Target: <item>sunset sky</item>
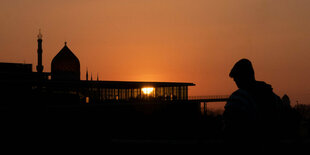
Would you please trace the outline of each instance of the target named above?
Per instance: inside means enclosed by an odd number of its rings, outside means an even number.
[[[100,80],[137,81],[194,82],[196,86],[189,89],[189,95],[228,95],[237,89],[233,81],[228,75],[231,68],[240,58],[247,58],[252,61],[257,79],[271,84],[278,95],[289,94],[293,105],[298,99],[299,103],[310,104],[310,0],[304,0],[64,0],[0,0],[0,62],[32,63],[35,71],[37,57],[36,53],[37,47],[36,37],[40,28],[43,35],[43,59],[44,71],[49,72],[52,59],[62,48],[66,40],[68,46],[79,59],[81,64],[81,78],[85,79],[86,67],[94,78],[99,75]]]

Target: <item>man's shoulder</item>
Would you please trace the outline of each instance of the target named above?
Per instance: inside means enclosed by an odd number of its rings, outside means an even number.
[[[225,106],[225,110],[226,108],[235,107],[243,107],[251,102],[253,102],[253,99],[249,92],[243,89],[239,89],[237,90],[231,94]]]
[[[231,97],[236,96],[238,96],[243,95],[241,96],[245,95],[248,95],[248,92],[246,90],[242,89],[239,89],[235,91],[229,96]]]
[[[231,101],[243,99],[247,99],[251,98],[251,94],[247,91],[243,89],[239,89],[235,91],[230,95],[230,96],[228,100],[229,101]]]

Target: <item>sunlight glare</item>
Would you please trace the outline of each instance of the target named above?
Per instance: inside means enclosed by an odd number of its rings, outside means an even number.
[[[151,94],[154,90],[154,88],[149,87],[147,88],[142,88],[143,93],[147,95]]]

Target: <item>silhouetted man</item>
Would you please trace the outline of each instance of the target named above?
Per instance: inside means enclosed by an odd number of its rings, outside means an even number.
[[[233,78],[236,84],[239,89],[232,94],[227,102],[223,116],[224,118],[225,135],[229,143],[233,144],[231,146],[243,145],[239,149],[248,149],[253,148],[260,149],[262,143],[270,141],[275,138],[277,130],[277,110],[281,103],[281,99],[273,91],[271,85],[264,83],[266,82],[256,81],[255,79],[254,70],[250,61],[246,59],[242,59],[236,63],[232,69],[229,75],[232,79]],[[238,149],[236,148],[232,147],[233,149]]]

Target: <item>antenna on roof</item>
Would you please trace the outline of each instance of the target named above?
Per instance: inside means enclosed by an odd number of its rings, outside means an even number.
[[[86,81],[88,81],[88,66],[86,69]]]

